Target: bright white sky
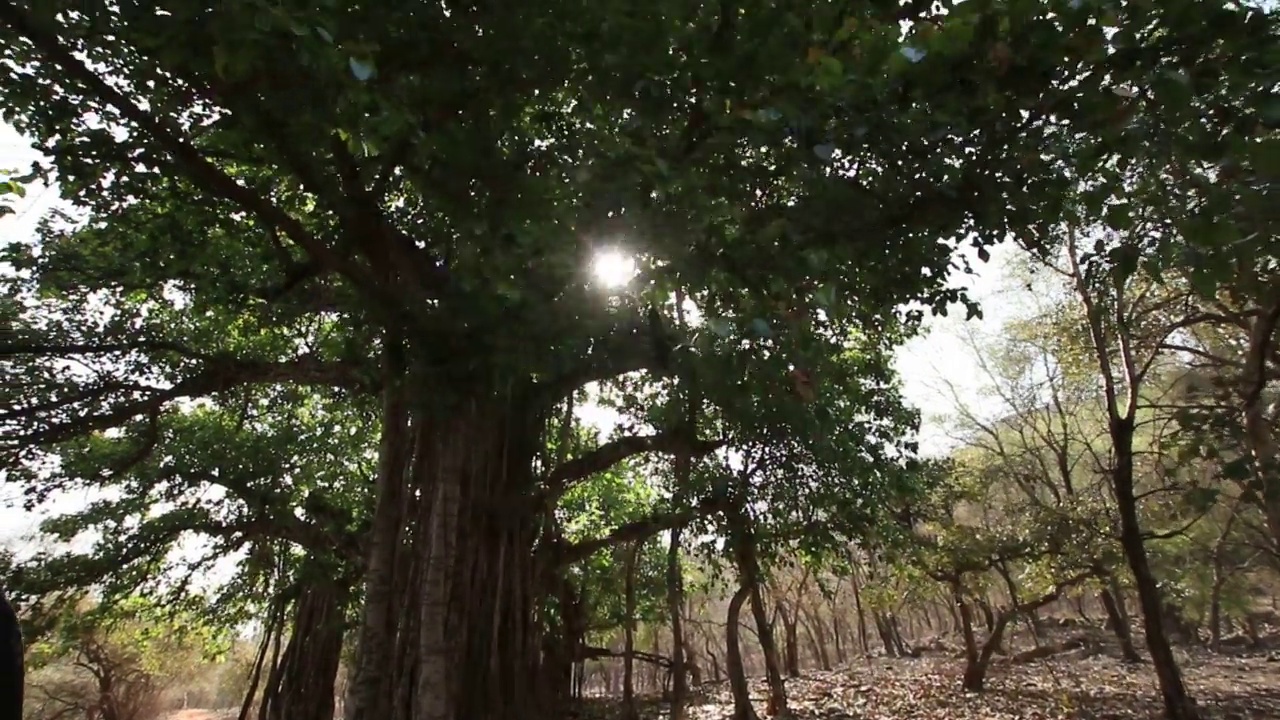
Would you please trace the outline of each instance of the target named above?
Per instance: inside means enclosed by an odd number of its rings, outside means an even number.
[[[982,264],[971,258],[978,271],[975,276],[954,279],[969,287],[972,296],[982,304],[985,315],[983,320],[964,323],[963,310],[947,318],[931,318],[927,335],[907,344],[898,353],[897,366],[904,382],[905,396],[924,414],[921,442],[923,451],[930,454],[943,452],[949,445],[941,418],[951,412],[953,404],[944,380],[954,386],[966,403],[983,415],[994,408],[982,406],[990,401],[980,395],[981,375],[971,352],[962,338],[965,331],[972,328],[982,334],[997,330],[1027,303],[1027,292],[1005,278],[1005,268],[1014,251],[1010,246],[995,248],[990,263]],[[0,219],[0,246],[30,237],[40,217],[58,202],[56,188],[31,187],[28,196],[17,204],[17,214]],[[0,544],[28,551],[24,538],[32,534],[41,517],[22,510],[16,489],[3,486],[3,475],[0,471]],[[41,157],[23,137],[7,125],[0,124],[0,169],[25,169]],[[629,262],[624,256],[614,255],[598,260],[597,269],[606,272],[625,271]],[[609,413],[588,411],[590,421],[598,425],[610,425]],[[84,500],[69,497],[58,504],[63,512]]]

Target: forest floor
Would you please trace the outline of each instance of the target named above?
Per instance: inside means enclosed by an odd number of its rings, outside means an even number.
[[[224,710],[190,709],[190,708],[175,712],[165,717],[164,720],[233,720],[238,717],[238,710]]]
[[[1156,678],[1149,662],[1127,665],[1106,648],[1093,644],[1044,659],[1019,661],[1006,656],[993,659],[983,694],[966,694],[959,689],[963,662],[950,651],[937,650],[917,659],[874,658],[829,671],[810,670],[787,682],[790,706],[798,720],[1100,720],[1140,720],[1161,718]],[[1280,654],[1280,636],[1260,649],[1237,648],[1218,654],[1199,649],[1176,650],[1186,680],[1206,720],[1280,720]],[[688,720],[725,720],[732,716],[732,703],[726,683],[708,683],[697,688],[687,715]],[[579,720],[614,720],[621,716],[616,698],[586,699],[576,715]],[[169,716],[166,720],[234,720],[237,712],[190,709]],[[762,677],[752,681],[753,701],[763,719],[766,691]],[[654,698],[643,703],[642,714],[645,719],[666,717],[666,708]]]
[[[963,661],[944,651],[913,659],[874,658],[829,671],[808,671],[787,683],[790,707],[799,720],[1141,720],[1162,717],[1156,678],[1150,663],[1126,664],[1106,649],[1093,645],[1040,660],[994,659],[983,694],[969,694],[960,690]],[[1187,684],[1206,720],[1280,720],[1280,655],[1270,648],[1250,650],[1239,648],[1218,654],[1199,649],[1175,650]],[[723,720],[732,717],[732,703],[726,683],[700,686],[688,720]],[[618,717],[617,702],[600,700],[583,709],[585,718]],[[766,689],[762,678],[752,681],[753,702],[763,719]],[[646,709],[645,718],[665,717],[667,709],[653,700]]]
[[[1150,663],[1134,666],[1104,656],[1081,659],[1056,659],[1018,664],[1002,663],[992,667],[984,694],[964,694],[960,689],[961,663],[948,658],[880,659],[840,670],[808,672],[788,682],[789,702],[798,718],[838,720],[1048,720],[1052,719],[1111,720],[1160,717],[1160,700]],[[1280,662],[1269,662],[1264,658],[1205,657],[1184,659],[1186,679],[1207,719],[1280,719]],[[700,705],[690,709],[689,720],[720,720],[733,714],[727,687],[719,687],[706,694]],[[763,711],[766,690],[762,681],[753,685],[753,694],[758,710]]]

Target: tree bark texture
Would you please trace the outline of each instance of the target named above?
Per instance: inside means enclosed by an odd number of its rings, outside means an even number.
[[[1121,525],[1121,543],[1133,575],[1143,615],[1143,624],[1147,646],[1156,672],[1167,717],[1171,720],[1197,720],[1198,714],[1186,689],[1164,627],[1164,615],[1160,590],[1147,556],[1139,518],[1134,484],[1133,433],[1133,421],[1129,419],[1112,418],[1111,427],[1115,458],[1113,481]]]
[[[345,625],[345,613],[348,598],[341,579],[324,581],[306,577],[299,584],[299,596],[294,606],[294,617],[290,637],[281,657],[277,686],[270,691],[271,702],[267,705],[267,720],[333,720],[335,708],[335,683],[340,663]]]
[[[542,683],[539,611],[544,560],[535,554],[539,522],[527,499],[534,482],[533,463],[545,425],[545,416],[510,392],[456,403],[447,412],[410,406],[406,382],[400,382],[385,398],[383,447],[366,571],[366,597],[349,706],[350,720],[493,720],[534,715],[564,689]]]
[[[752,593],[752,588],[744,582],[739,587],[728,604],[726,623],[726,669],[734,703],[734,720],[760,720],[751,702],[749,685],[741,651],[741,609]]]

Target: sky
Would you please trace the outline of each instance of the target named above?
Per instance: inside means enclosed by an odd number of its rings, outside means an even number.
[[[898,351],[896,361],[906,399],[922,412],[921,449],[925,454],[940,454],[950,447],[944,419],[955,408],[951,388],[980,416],[995,410],[983,393],[980,369],[964,338],[970,331],[982,335],[996,331],[1027,303],[1026,291],[1006,279],[1006,268],[1015,251],[1010,245],[995,248],[988,263],[979,262],[975,256],[969,258],[976,271],[975,275],[952,277],[952,281],[968,288],[972,297],[983,305],[984,319],[964,322],[963,311],[945,318],[929,318],[924,336],[913,339]],[[39,219],[58,204],[57,187],[30,187],[27,197],[16,203],[16,214],[0,218],[0,246],[31,238]],[[42,516],[22,510],[17,490],[0,485],[0,545],[17,549],[21,555],[32,548],[26,539],[33,534]],[[25,169],[42,156],[22,136],[8,126],[0,123],[0,169]],[[586,420],[604,428],[611,424],[609,413],[597,411]],[[88,499],[68,497],[52,509],[66,512]],[[626,261],[615,257],[603,260],[608,265]]]

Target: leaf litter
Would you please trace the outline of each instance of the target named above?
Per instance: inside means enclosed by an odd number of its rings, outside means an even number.
[[[989,672],[985,692],[977,695],[960,690],[963,663],[951,658],[892,659],[878,658],[830,671],[811,671],[787,682],[790,708],[796,720],[1122,720],[1161,719],[1162,714],[1158,689],[1150,662],[1132,666],[1108,655],[1083,658],[1057,658],[1027,663],[995,662]],[[1264,656],[1234,657],[1195,652],[1181,657],[1184,678],[1206,720],[1280,720],[1280,663]],[[687,720],[723,720],[732,717],[732,702],[726,682],[700,686],[687,712]],[[763,720],[767,689],[762,678],[752,680],[752,700]],[[585,711],[584,716],[606,717],[617,714],[616,700],[607,707],[599,705]],[[642,714],[646,718],[666,717],[666,707],[650,701]]]

